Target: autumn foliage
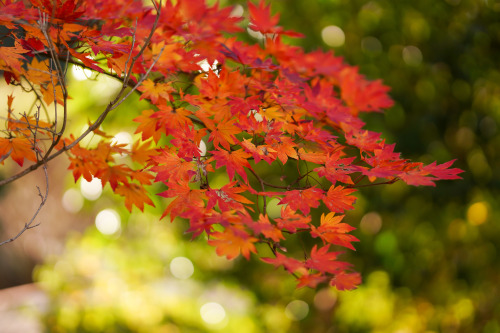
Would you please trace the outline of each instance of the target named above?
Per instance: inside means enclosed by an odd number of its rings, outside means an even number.
[[[315,51],[308,53],[298,47],[286,44],[283,39],[302,36],[278,26],[279,14],[271,14],[270,5],[248,3],[249,20],[232,15],[232,8],[211,7],[198,0],[183,0],[143,5],[142,1],[125,0],[109,1],[42,0],[18,1],[2,0],[0,22],[5,32],[0,35],[0,69],[7,84],[22,86],[24,90],[36,96],[37,102],[32,110],[12,110],[12,95],[2,110],[4,125],[0,135],[0,162],[11,160],[23,167],[28,160],[28,167],[0,183],[5,184],[41,166],[64,152],[67,156],[75,180],[98,178],[120,196],[129,211],[135,206],[143,212],[145,205],[153,206],[152,195],[168,198],[163,217],[184,219],[189,222],[188,232],[195,237],[205,234],[217,253],[231,259],[241,255],[248,259],[266,246],[271,250],[262,260],[277,267],[282,267],[297,278],[299,287],[328,283],[340,290],[355,288],[362,280],[349,263],[339,260],[340,248],[353,249],[357,238],[349,233],[355,228],[343,221],[344,213],[353,208],[359,187],[402,181],[410,185],[434,185],[434,180],[457,179],[461,170],[450,168],[452,162],[425,165],[402,158],[378,133],[368,130],[359,115],[365,112],[380,112],[393,105],[386,86],[379,81],[370,81],[332,52]],[[66,133],[68,91],[65,78],[68,65],[80,66],[123,82],[123,88],[82,135]],[[152,105],[147,110],[134,110],[137,140],[130,148],[111,142],[112,133],[104,133],[99,128],[105,119],[131,93],[137,93]],[[287,246],[289,239],[298,233],[309,237],[311,248],[303,248],[300,256],[293,257]],[[258,43],[249,44],[237,39],[247,26],[262,37]],[[80,141],[89,134],[97,134],[102,139],[92,147],[80,145]],[[273,198],[281,208],[281,215],[269,217],[267,207]],[[162,193],[149,193],[148,184],[164,183]],[[330,212],[314,218],[316,210]]]

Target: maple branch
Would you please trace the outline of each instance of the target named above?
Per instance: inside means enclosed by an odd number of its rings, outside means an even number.
[[[165,48],[165,45],[161,50],[148,69],[141,77],[138,81],[127,94],[123,95],[128,85],[123,85],[114,100],[110,102],[106,108],[94,123],[88,127],[86,131],[70,144],[66,145],[56,152],[52,154],[50,154],[55,146],[58,144],[62,136],[62,132],[58,135],[56,140],[51,145],[41,160],[18,173],[10,177],[0,181],[0,186],[2,186],[12,182],[35,170],[65,152],[71,149],[75,146],[89,134],[100,126],[110,112],[123,103],[141,84],[149,75],[151,71],[158,61]],[[150,42],[158,23],[161,10],[161,0],[157,12],[157,17],[154,24],[154,29],[153,29],[141,48],[138,55],[137,55],[132,59],[134,63]],[[67,94],[65,87],[64,85],[63,94],[65,115],[67,108]],[[126,76],[132,75],[130,69]],[[133,62],[130,67],[133,68]],[[156,8],[157,3],[154,3]],[[43,20],[41,23],[44,26]],[[54,54],[51,49],[51,54]],[[63,124],[65,126],[65,120]],[[62,128],[64,131],[65,127]],[[51,42],[50,37],[48,37]]]
[[[159,1],[159,4],[156,4],[155,0],[151,0],[157,12],[155,20],[152,27],[149,35],[146,39],[143,45],[140,49],[138,53],[133,57],[129,68],[127,73],[124,78],[123,87],[126,87],[130,78],[132,74],[133,67],[135,63],[143,53],[149,44],[156,30],[159,20],[161,13],[161,8],[162,0]],[[133,42],[129,56],[125,64],[125,69],[132,54],[135,41],[135,29],[134,31],[133,38]],[[165,47],[165,45],[161,50],[156,60],[145,75],[147,77],[149,72],[160,57]],[[140,84],[139,81],[136,86]]]
[[[286,186],[282,186],[269,183],[263,180],[254,170],[250,169],[248,169],[257,179],[261,184],[274,188],[288,190],[286,191],[295,190],[305,190],[311,188],[312,186],[292,187],[290,186],[294,184],[295,184],[303,178],[307,176],[311,171],[309,171],[305,174],[296,179],[294,182]],[[265,191],[265,188],[262,188],[263,191]]]
[[[0,164],[6,159],[9,157],[12,151],[12,148],[9,152],[2,156],[0,156]]]
[[[41,199],[41,201],[38,208],[32,217],[29,222],[25,223],[24,227],[19,231],[17,235],[4,241],[0,242],[0,246],[1,246],[14,241],[20,237],[26,230],[32,229],[40,225],[40,223],[33,225],[35,220],[42,208],[45,204],[47,200],[49,191],[49,182],[47,169],[47,165],[48,164],[44,163],[43,170],[44,170],[46,186],[45,194],[43,196],[40,189],[37,185],[38,194]]]
[[[393,179],[385,182],[374,183],[359,185],[353,184],[355,185],[348,185],[344,187],[346,188],[354,188],[369,187],[373,186],[382,185],[392,184],[400,180],[397,176]]]
[[[36,104],[37,99],[38,100],[42,106],[44,110],[45,116],[47,117],[47,121],[50,121],[50,116],[49,116],[47,108],[43,102],[43,100],[36,90],[35,89],[32,83],[28,80],[25,81],[27,81],[36,97],[35,100],[30,108],[30,112]],[[55,132],[54,130],[53,135]],[[51,132],[53,131],[51,130],[50,130]]]
[[[261,186],[263,192],[265,192],[265,183],[263,179],[259,176],[258,175],[255,171],[250,168],[248,168],[251,172],[257,179],[260,182]],[[264,214],[266,213],[267,209],[267,200],[265,196],[261,196],[263,197],[263,210]]]

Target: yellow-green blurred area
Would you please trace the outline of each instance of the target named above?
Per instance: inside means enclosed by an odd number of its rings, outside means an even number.
[[[184,221],[158,221],[166,202],[156,198],[157,209],[147,208],[145,213],[126,214],[122,199],[112,196],[108,187],[101,192],[99,183],[73,182],[71,174],[60,177],[60,195],[52,198],[66,214],[50,227],[63,225],[76,230],[57,248],[46,241],[44,256],[37,256],[21,238],[17,247],[2,247],[0,281],[2,287],[28,282],[34,264],[33,278],[48,295],[48,303],[37,313],[43,331],[52,332],[396,332],[469,332],[500,333],[500,134],[500,2],[495,0],[450,0],[398,1],[322,0],[310,1],[271,1],[273,12],[280,13],[282,27],[306,34],[306,39],[286,39],[310,51],[318,48],[331,49],[371,79],[382,79],[390,87],[395,106],[384,113],[362,116],[370,130],[379,131],[404,157],[428,163],[458,159],[454,166],[465,170],[462,181],[440,181],[435,188],[413,188],[398,182],[387,186],[360,189],[355,209],[345,220],[357,228],[352,234],[360,239],[355,252],[346,252],[341,259],[350,261],[363,276],[363,284],[356,291],[340,292],[327,288],[295,290],[294,278],[256,259],[227,261],[218,257],[204,239],[191,240]],[[89,120],[94,120],[113,95],[115,82],[75,69],[70,71],[71,114],[86,115],[78,122],[70,117],[70,132],[81,133]],[[135,136],[132,120],[148,104],[134,96],[104,123],[103,130],[125,143]],[[221,5],[237,4],[235,12],[247,14],[244,3],[237,1],[220,1]],[[260,42],[245,31],[241,36],[251,42]],[[270,216],[278,208],[275,201],[268,206]],[[10,195],[5,187],[0,194],[2,200]],[[42,232],[43,224],[25,237]],[[0,219],[4,223],[6,208],[2,207]],[[75,219],[87,229],[75,227]]]

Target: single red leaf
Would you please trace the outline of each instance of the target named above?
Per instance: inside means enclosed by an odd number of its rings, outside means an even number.
[[[276,252],[276,257],[274,258],[261,258],[261,260],[265,262],[273,265],[277,267],[283,266],[285,270],[286,270],[291,273],[298,272],[306,273],[306,269],[304,263],[296,259],[288,257],[278,252]]]
[[[289,157],[293,158],[297,160],[299,158],[296,150],[295,149],[296,145],[294,141],[289,137],[282,136],[284,137],[280,137],[280,140],[272,140],[271,146],[276,152],[278,159],[285,165]],[[266,141],[267,143],[267,138]]]
[[[316,244],[312,249],[310,254],[310,258],[306,260],[305,265],[307,268],[317,270],[321,272],[333,274],[337,274],[350,267],[351,264],[343,262],[337,260],[338,256],[341,252],[329,252],[329,245],[323,246],[322,248],[318,249]]]
[[[338,181],[347,184],[353,184],[353,181],[351,179],[350,174],[360,171],[359,167],[352,165],[352,163],[355,157],[345,158],[339,158],[344,154],[340,151],[328,156],[325,165],[314,169],[315,173],[316,171],[320,177],[324,177],[334,184]]]
[[[244,139],[240,144],[244,149],[254,157],[255,163],[259,163],[261,160],[265,160],[270,165],[276,158],[276,151],[268,145],[262,145],[256,146],[250,141],[252,140]]]
[[[359,273],[355,272],[351,273],[341,272],[337,274],[336,274],[334,278],[330,281],[330,285],[336,287],[337,289],[341,291],[346,290],[351,290],[356,289],[359,284],[361,284],[362,280],[361,276]]]
[[[327,276],[320,272],[315,272],[317,273],[308,273],[304,274],[297,279],[298,283],[297,285],[297,289],[304,287],[316,288],[318,284],[319,284],[327,280]]]
[[[223,166],[226,166],[227,173],[230,180],[233,180],[235,172],[239,175],[248,183],[247,175],[244,168],[251,168],[249,163],[247,160],[251,155],[242,149],[237,150],[229,152],[225,150],[220,149],[215,151],[211,151],[216,162],[216,168]]]
[[[306,229],[310,228],[311,216],[305,216],[301,214],[297,214],[295,210],[292,209],[289,205],[285,205],[285,206],[281,208],[281,217],[275,219],[276,222],[279,229],[288,231],[294,234],[299,229]]]
[[[254,244],[257,240],[257,239],[251,236],[245,231],[241,229],[232,227],[226,229],[222,232],[215,232],[211,234],[211,239],[207,240],[209,244],[216,247],[216,253],[220,256],[225,256],[229,260],[237,257],[240,253],[248,260],[251,252],[256,253],[257,251]]]
[[[303,37],[302,34],[291,31],[284,31],[282,27],[277,26],[279,19],[279,14],[275,14],[274,16],[271,16],[271,12],[270,5],[266,6],[264,0],[261,0],[257,6],[251,2],[248,2],[248,6],[250,13],[250,22],[249,26],[252,30],[261,32],[263,34],[284,34],[293,37]]]
[[[225,211],[235,209],[244,209],[242,204],[253,204],[253,202],[249,200],[245,197],[238,193],[246,192],[246,189],[235,185],[239,184],[236,180],[225,185],[219,189],[211,189],[207,190],[206,194],[208,198],[207,207],[209,209],[213,208],[217,204],[222,211]]]
[[[338,245],[349,248],[355,250],[351,242],[358,241],[360,240],[351,235],[347,235],[347,233],[355,229],[355,228],[346,223],[340,223],[344,217],[344,215],[335,216],[335,213],[331,212],[326,215],[322,213],[321,219],[321,223],[319,227],[311,226],[311,236],[315,238],[319,237],[327,244],[333,244]]]
[[[323,197],[323,201],[330,211],[338,213],[342,213],[346,210],[350,210],[354,208],[353,205],[356,201],[356,197],[349,195],[356,191],[356,189],[345,188],[342,186],[338,186],[332,185],[328,191]]]
[[[184,217],[184,213],[194,210],[204,209],[205,205],[204,199],[206,198],[203,190],[191,189],[188,182],[184,180],[176,180],[174,179],[167,183],[168,189],[165,191],[158,194],[160,196],[170,198],[175,198],[167,207],[161,217],[161,219],[169,214],[172,221],[178,216]]]
[[[118,185],[114,191],[115,193],[125,197],[125,206],[130,213],[134,204],[142,213],[144,210],[144,203],[154,207],[154,203],[148,196],[146,190],[140,185],[133,183],[128,184]]]
[[[284,197],[280,200],[279,205],[288,204],[293,211],[300,209],[305,215],[309,214],[311,208],[317,208],[319,205],[323,195],[323,190],[313,187],[303,190],[292,190],[285,192]]]
[[[258,221],[251,224],[250,227],[254,232],[256,234],[262,234],[267,238],[273,240],[273,242],[277,243],[281,240],[285,239],[280,229],[278,229],[275,225],[271,223],[268,216],[260,214]]]

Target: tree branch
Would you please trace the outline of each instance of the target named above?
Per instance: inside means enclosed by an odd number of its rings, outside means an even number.
[[[40,225],[40,223],[34,224],[35,220],[42,208],[45,204],[47,200],[49,191],[49,182],[47,168],[47,163],[43,163],[43,168],[45,176],[46,188],[45,193],[43,196],[40,189],[37,185],[38,193],[39,197],[40,195],[41,201],[38,208],[32,217],[29,222],[25,223],[24,227],[18,232],[18,234],[11,238],[0,242],[0,246],[7,244],[14,241],[18,238],[26,231],[34,228]]]
[[[58,156],[74,147],[76,145],[89,134],[100,126],[110,112],[115,109],[125,101],[140,85],[149,75],[151,71],[161,57],[165,47],[163,47],[146,72],[141,77],[135,85],[124,95],[125,91],[128,86],[128,83],[123,85],[121,89],[116,96],[113,101],[110,102],[106,108],[89,128],[70,144],[51,154],[50,154],[59,141],[62,136],[62,132],[58,137],[51,145],[41,160],[16,174],[0,181],[0,186],[8,184],[16,180],[37,169]],[[159,5],[154,2],[155,8],[157,8],[157,16],[152,31],[145,41],[138,54],[132,58],[131,68],[133,67],[133,64],[138,58],[149,44],[156,28],[161,12],[161,0]],[[125,82],[129,82],[129,79],[132,74],[131,70],[129,70],[123,80]],[[67,93],[64,96],[64,109],[66,114],[67,104],[66,106]],[[45,20],[40,20],[40,27],[44,28]],[[66,129],[64,120],[62,130]],[[51,57],[52,59],[54,54],[51,50]],[[48,35],[45,37],[52,42]],[[63,94],[66,90],[64,86]],[[59,65],[58,61],[54,61],[58,64]],[[57,74],[60,78],[60,73]],[[57,71],[59,71],[59,66]]]

